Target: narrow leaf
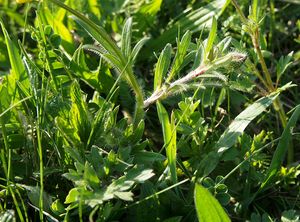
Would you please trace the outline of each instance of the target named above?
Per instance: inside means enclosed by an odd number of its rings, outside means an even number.
[[[172,48],[171,44],[167,44],[161,53],[157,63],[156,65],[154,79],[154,90],[158,89],[161,87],[163,78],[166,75],[170,65],[171,59]]]
[[[212,25],[210,30],[209,37],[208,37],[205,49],[205,58],[207,57],[212,49],[214,41],[215,41],[217,30],[217,21],[215,17],[213,17],[212,20]]]
[[[238,138],[244,131],[251,121],[259,115],[264,111],[265,111],[267,107],[271,105],[274,100],[278,95],[278,93],[274,93],[276,94],[271,94],[270,96],[264,97],[258,100],[239,114],[229,126],[222,135],[218,141],[216,145],[217,153],[221,154],[227,150],[232,146],[233,146]]]
[[[8,53],[10,62],[11,64],[12,70],[15,76],[15,79],[21,81],[27,79],[27,76],[25,72],[25,68],[20,55],[17,47],[11,39],[7,31],[4,26],[4,25],[1,20],[0,22],[1,26],[5,39]]]
[[[276,174],[278,170],[282,164],[292,136],[292,130],[295,126],[299,117],[300,117],[300,105],[298,105],[293,113],[287,124],[287,125],[282,134],[279,142],[273,156],[272,161],[268,169],[267,174],[264,181],[261,185],[260,190],[263,190],[270,182]]]
[[[185,10],[182,14],[177,17],[180,18],[170,25],[158,38],[150,40],[147,46],[147,54],[151,54],[154,51],[159,51],[168,43],[173,43],[178,31],[178,26],[184,34],[188,29],[193,33],[200,31],[204,28],[210,28],[211,23],[211,19],[213,16],[217,18],[220,16],[230,2],[229,0],[215,0],[206,5],[195,10]]]
[[[130,58],[133,63],[136,60],[137,56],[141,49],[149,39],[148,37],[145,37],[141,39],[134,47],[131,53],[131,54]]]
[[[184,59],[187,53],[187,51],[191,41],[191,32],[189,31],[187,31],[183,36],[180,42],[178,41],[177,51],[174,59],[173,64],[168,77],[166,81],[169,82],[172,80],[176,73],[177,74],[179,72],[182,67],[182,65],[184,61]]]
[[[128,18],[125,24],[122,32],[121,45],[121,50],[124,56],[129,59],[129,58],[131,54],[131,45],[132,27],[132,18]]]
[[[162,124],[164,141],[164,145],[166,149],[166,153],[168,161],[168,165],[170,169],[171,177],[171,179],[174,184],[177,183],[176,161],[176,152],[177,154],[176,145],[176,132],[175,119],[173,113],[171,116],[171,123],[167,112],[163,106],[160,102],[157,102],[157,110],[160,122]]]

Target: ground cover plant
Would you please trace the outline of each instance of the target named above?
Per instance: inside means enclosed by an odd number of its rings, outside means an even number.
[[[19,0],[14,1],[0,0],[0,173],[0,221],[161,221],[165,222],[196,221],[212,222],[219,221],[300,221],[299,165],[300,69],[300,1],[251,0],[214,0],[210,1],[178,0],[114,0],[110,1],[90,0],[45,0],[41,1]]]

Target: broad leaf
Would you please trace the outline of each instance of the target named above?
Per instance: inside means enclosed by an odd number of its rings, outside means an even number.
[[[194,196],[194,200],[197,214],[199,222],[230,222],[230,220],[228,216],[220,204],[216,199],[207,189],[200,185],[200,184],[196,183],[195,185]]]

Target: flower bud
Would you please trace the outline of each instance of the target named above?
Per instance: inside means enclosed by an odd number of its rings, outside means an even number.
[[[236,52],[231,52],[226,55],[220,58],[219,58],[213,62],[213,67],[219,67],[224,66],[222,67],[229,65],[233,63],[241,63],[245,61],[247,57],[248,56],[244,53]]]

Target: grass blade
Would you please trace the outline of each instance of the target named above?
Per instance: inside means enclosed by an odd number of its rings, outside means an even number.
[[[14,43],[11,39],[1,20],[0,21],[1,27],[5,38],[6,44],[10,62],[11,64],[12,70],[15,76],[15,79],[20,81],[21,83],[23,80],[27,80],[27,83],[29,86],[29,82],[26,75],[25,68],[20,55],[18,49]]]
[[[118,69],[123,73],[126,81],[131,87],[135,93],[136,97],[136,107],[134,115],[134,124],[136,127],[144,116],[143,103],[144,102],[142,90],[133,72],[131,65],[128,65],[128,61],[123,55],[121,51],[103,28],[97,25],[93,22],[77,11],[64,4],[58,0],[47,0],[53,3],[73,14],[75,17],[74,19],[101,45],[101,47],[105,49],[111,55],[119,60],[118,64],[113,65],[119,65]]]
[[[258,100],[239,114],[229,126],[222,135],[218,141],[216,145],[216,149],[217,151],[220,155],[234,145],[239,136],[242,134],[251,121],[259,115],[266,110],[266,108],[270,106],[279,94],[280,93],[274,93],[269,96],[265,97],[262,98]]]
[[[203,175],[208,175],[215,169],[218,164],[220,159],[225,151],[231,148],[236,142],[239,136],[241,136],[245,129],[253,119],[259,115],[266,110],[266,108],[270,106],[280,93],[278,92],[262,98],[258,100],[248,107],[238,115],[224,132],[219,139],[214,148],[200,163],[200,170]]]
[[[178,32],[178,27],[180,27],[181,32],[184,33],[189,30],[193,33],[200,31],[204,28],[210,28],[211,23],[211,19],[214,15],[214,17],[218,18],[226,8],[230,1],[226,0],[216,0],[198,9],[187,12],[183,12],[177,21],[171,24],[158,38],[150,40],[148,44],[147,50],[147,55],[155,51],[159,51],[168,43],[174,43],[175,38]]]
[[[214,41],[215,41],[217,30],[217,21],[215,17],[213,17],[212,20],[211,30],[210,31],[205,50],[205,57],[206,59],[209,54],[213,46]]]
[[[171,179],[174,184],[177,183],[176,161],[176,152],[177,154],[176,145],[176,132],[175,119],[173,113],[171,116],[171,122],[170,122],[168,114],[163,105],[159,102],[157,102],[157,110],[159,118],[160,121],[162,125],[164,142],[164,146],[166,149],[166,153],[168,161],[168,165],[170,169],[171,177]]]
[[[300,116],[300,105],[296,106],[295,110],[292,115],[288,122],[286,127],[283,132],[281,136],[281,138],[274,153],[271,163],[268,169],[267,174],[264,181],[261,185],[260,190],[261,191],[270,183],[280,167],[283,162],[286,153],[292,136],[292,130],[295,126]]]
[[[220,204],[212,194],[206,189],[202,186],[196,182],[194,192],[194,200],[197,214],[199,222],[229,222],[230,220],[228,216]]]

